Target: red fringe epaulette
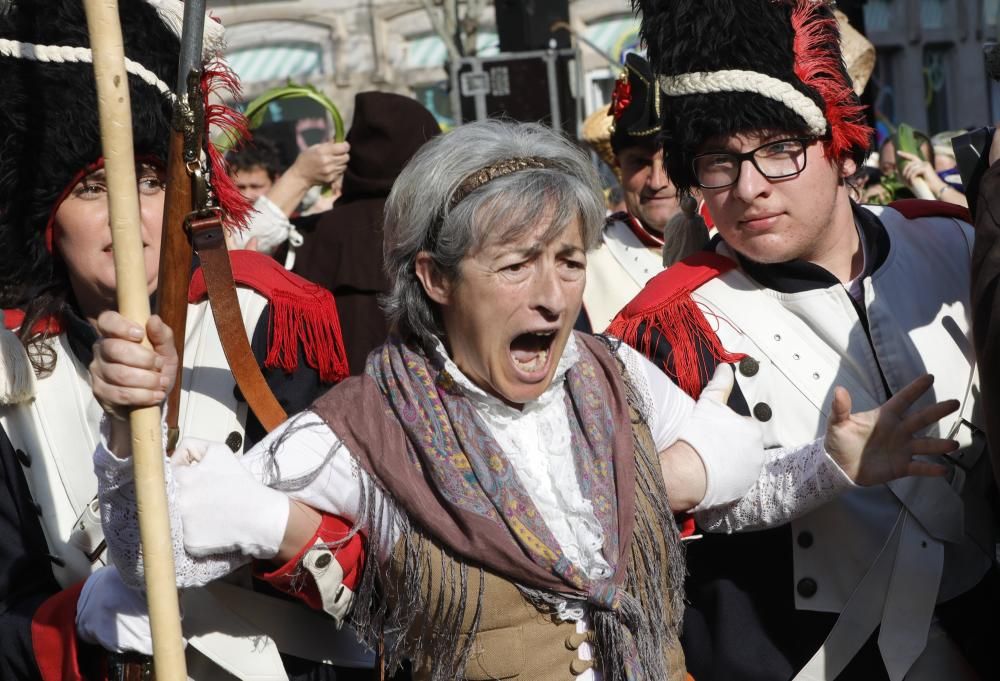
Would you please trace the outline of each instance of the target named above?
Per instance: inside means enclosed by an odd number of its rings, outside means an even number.
[[[663,366],[664,371],[673,377],[681,389],[696,399],[700,394],[707,372],[700,349],[705,348],[718,363],[738,362],[745,355],[726,351],[699,306],[691,297],[691,293],[710,280],[734,268],[737,264],[732,260],[713,252],[701,251],[671,266],[649,281],[643,290],[614,317],[606,332],[622,340],[648,357],[653,356],[652,333],[654,329],[671,348],[671,366]]]
[[[330,291],[288,271],[270,257],[251,250],[235,250],[229,252],[235,283],[251,288],[268,299],[270,303],[268,350],[264,365],[269,368],[279,367],[288,372],[295,370],[298,364],[300,342],[308,365],[318,371],[321,380],[326,383],[335,383],[347,377],[350,373],[335,301]],[[196,303],[206,298],[207,290],[203,271],[199,267],[193,275],[188,294],[188,302]]]

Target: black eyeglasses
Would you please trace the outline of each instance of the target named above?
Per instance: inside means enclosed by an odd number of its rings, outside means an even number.
[[[738,181],[744,161],[749,161],[767,179],[784,179],[796,176],[803,172],[806,166],[806,148],[817,140],[813,138],[789,138],[770,142],[744,153],[724,152],[709,152],[695,156],[692,162],[692,166],[698,186],[705,189],[718,189],[732,186]]]

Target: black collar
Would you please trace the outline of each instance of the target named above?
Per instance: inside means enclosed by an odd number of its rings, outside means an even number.
[[[85,368],[93,361],[93,346],[99,338],[97,331],[85,318],[81,316],[73,305],[65,305],[62,315],[62,320],[65,327],[65,331],[70,349],[77,359]]]
[[[752,261],[737,253],[737,257],[741,267],[746,274],[765,287],[783,293],[799,293],[812,290],[827,288],[842,284],[835,276],[821,266],[801,260],[795,260],[774,264],[763,264]],[[865,242],[866,253],[870,264],[869,274],[877,270],[884,262],[889,252],[890,246],[887,232],[879,219],[871,212],[860,207],[852,202],[852,209],[856,223]],[[714,239],[711,248],[717,243]]]

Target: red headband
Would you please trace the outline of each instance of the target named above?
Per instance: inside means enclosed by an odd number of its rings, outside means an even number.
[[[54,253],[54,237],[56,213],[61,205],[69,196],[75,187],[90,174],[104,167],[104,157],[99,158],[76,173],[61,193],[53,205],[44,231],[46,250],[50,255]],[[163,162],[158,157],[151,155],[136,156],[136,162],[163,167]]]

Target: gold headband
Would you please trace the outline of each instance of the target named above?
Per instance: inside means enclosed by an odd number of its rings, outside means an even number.
[[[449,210],[453,208],[472,192],[491,181],[518,171],[530,168],[537,169],[555,168],[556,166],[551,160],[541,157],[518,157],[498,161],[471,174],[462,181],[452,196],[449,203]]]

